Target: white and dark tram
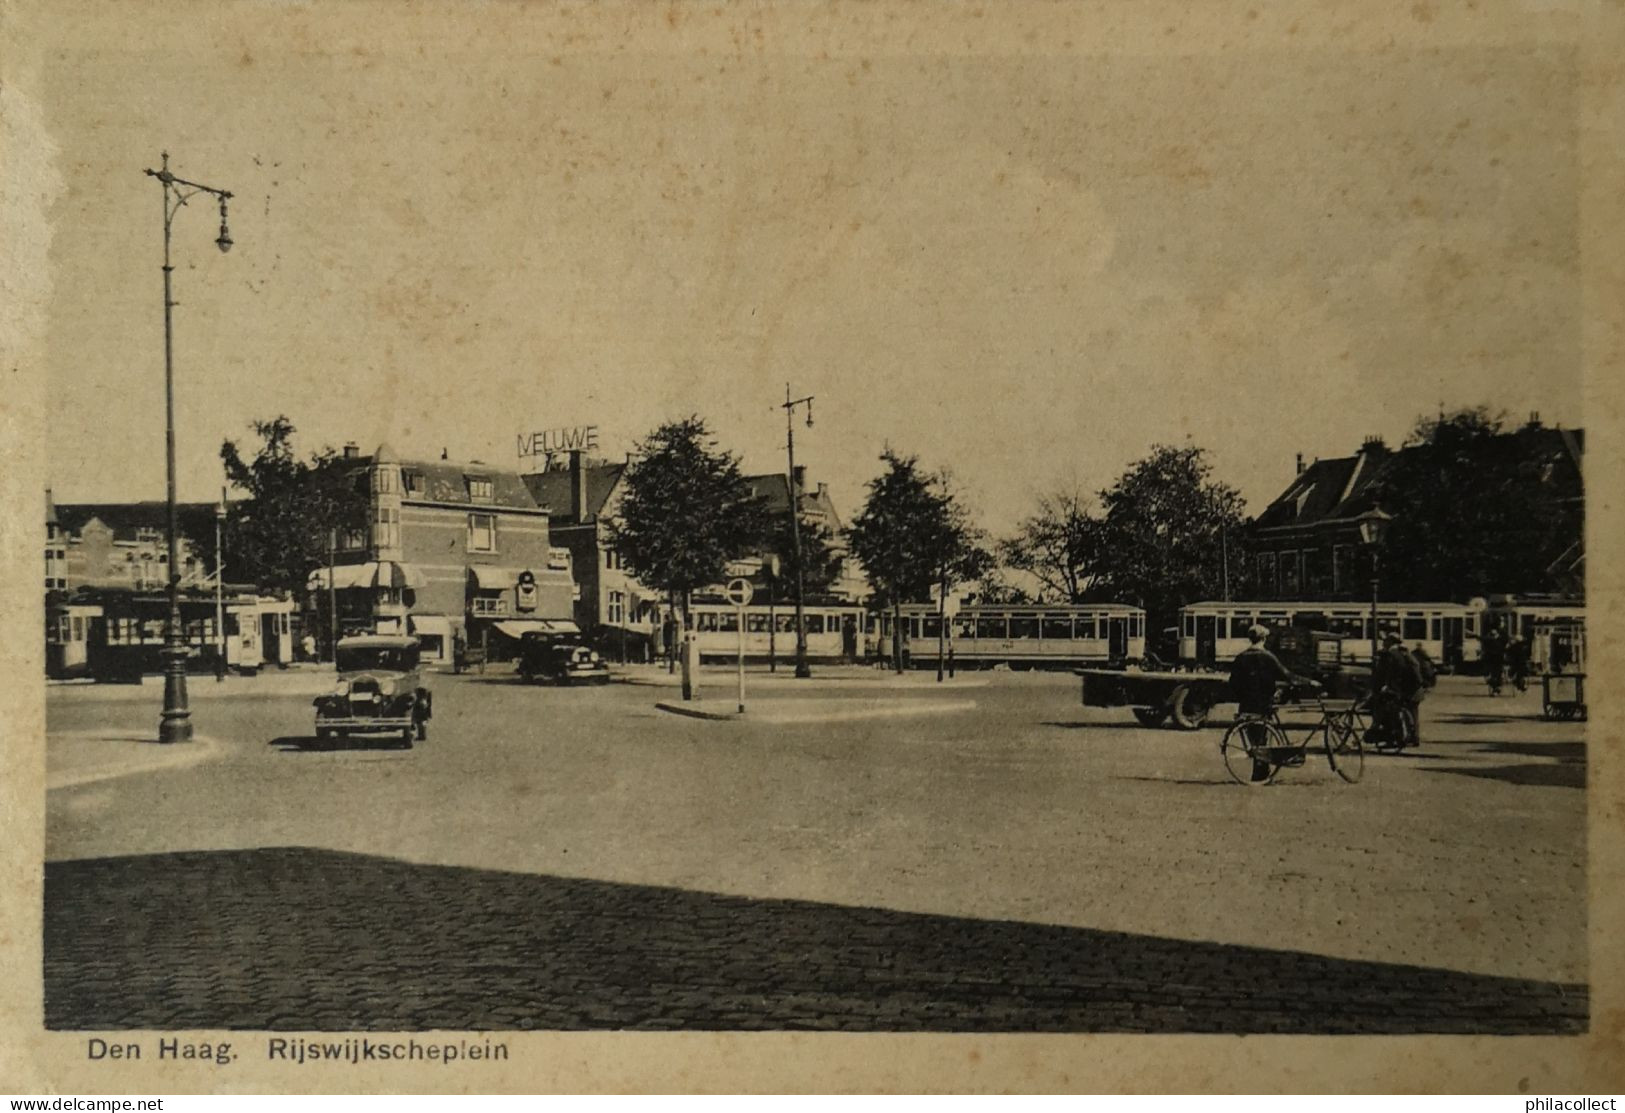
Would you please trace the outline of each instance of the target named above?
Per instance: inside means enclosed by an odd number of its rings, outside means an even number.
[[[848,656],[860,656],[870,620],[863,607],[857,604],[807,601],[802,610],[809,660],[833,662]],[[742,609],[745,626],[744,647],[746,659],[787,661],[794,658],[796,645],[795,607],[793,602],[777,601],[771,605],[757,601]],[[739,650],[739,608],[726,601],[697,600],[692,603],[692,623],[702,660],[723,659],[734,660]]]
[[[936,668],[940,653],[949,653],[956,668],[1060,668],[1120,662],[1144,656],[1145,616],[1143,609],[1125,604],[1101,603],[1077,605],[966,605],[946,619],[946,632],[935,604],[917,604],[901,607],[905,650],[909,665],[918,668]],[[878,616],[879,652],[890,653],[891,616],[888,611]]]
[[[1188,605],[1180,610],[1178,653],[1180,660],[1210,666],[1227,664],[1249,645],[1248,631],[1255,623],[1273,628],[1297,627],[1333,634],[1340,637],[1343,662],[1370,664],[1372,636],[1372,606],[1353,602],[1259,602],[1207,601]],[[1480,659],[1480,638],[1485,612],[1481,605],[1453,603],[1379,602],[1376,611],[1376,637],[1397,633],[1407,646],[1423,645],[1432,659],[1448,670],[1474,666]]]

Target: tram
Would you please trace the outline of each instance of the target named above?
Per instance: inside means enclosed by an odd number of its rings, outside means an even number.
[[[965,606],[947,619],[948,627],[943,641],[956,667],[1064,668],[1123,661],[1144,656],[1145,616],[1143,609],[1125,604],[1100,603],[1066,606],[1053,605]],[[939,638],[942,622],[935,604],[914,604],[901,607],[906,657],[914,668],[935,668],[939,658]],[[879,615],[879,643],[882,654],[890,650],[891,614]]]
[[[1520,636],[1530,646],[1530,664],[1536,673],[1561,672],[1583,660],[1585,631],[1585,608],[1583,603],[1526,596],[1499,595],[1489,597],[1486,622],[1497,625],[1508,634]]]
[[[846,657],[849,644],[854,658],[860,653],[870,618],[859,604],[807,602],[803,608],[808,658],[815,661],[836,662]],[[745,654],[748,659],[768,659],[771,654],[784,661],[794,658],[796,634],[794,603],[779,602],[772,606],[754,603],[744,608],[745,630]],[[715,659],[734,660],[739,650],[739,608],[727,602],[696,600],[692,605],[692,623],[702,660]],[[850,626],[850,635],[842,633]]]
[[[1249,645],[1247,630],[1255,624],[1271,627],[1294,626],[1338,635],[1341,639],[1343,663],[1370,663],[1372,636],[1372,609],[1369,604],[1320,602],[1207,602],[1190,604],[1180,610],[1179,659],[1207,666],[1226,664]],[[1475,604],[1402,602],[1377,605],[1377,638],[1396,632],[1408,646],[1422,645],[1435,662],[1448,671],[1477,663],[1480,658],[1480,639],[1484,610]]]

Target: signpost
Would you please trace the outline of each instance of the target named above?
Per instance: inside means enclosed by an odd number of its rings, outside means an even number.
[[[745,642],[746,608],[753,597],[753,589],[750,581],[741,577],[731,580],[727,586],[726,597],[737,609],[737,666],[738,688],[738,710],[741,715],[745,712]]]

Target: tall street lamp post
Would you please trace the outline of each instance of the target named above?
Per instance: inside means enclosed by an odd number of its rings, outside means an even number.
[[[795,562],[795,622],[796,634],[794,675],[798,678],[810,677],[810,669],[807,661],[804,610],[803,556],[799,528],[799,507],[800,493],[797,487],[793,440],[794,413],[797,407],[806,405],[806,423],[809,428],[813,425],[812,407],[813,395],[793,400],[789,383],[786,383],[786,401],[782,406],[787,416],[788,494]]]
[[[217,682],[223,682],[227,657],[226,636],[224,622],[223,599],[223,564],[222,527],[227,515],[226,502],[226,493],[223,487],[221,501],[216,508],[215,519],[215,606],[218,659],[216,670]]]
[[[1375,669],[1379,646],[1378,615],[1380,576],[1380,543],[1392,516],[1378,509],[1373,509],[1357,517],[1361,540],[1371,555],[1372,562],[1371,587],[1371,665]]]
[[[163,276],[164,290],[167,491],[168,596],[169,610],[163,654],[165,665],[165,691],[159,731],[160,743],[189,742],[193,735],[186,685],[186,660],[188,656],[181,619],[178,565],[178,525],[176,486],[172,309],[177,304],[172,298],[171,225],[178,210],[199,193],[205,193],[218,200],[221,222],[216,244],[223,254],[233,246],[227,225],[227,205],[231,192],[180,178],[170,173],[168,151],[164,151],[160,170],[146,169],[145,174],[158,180],[162,188],[164,244]]]

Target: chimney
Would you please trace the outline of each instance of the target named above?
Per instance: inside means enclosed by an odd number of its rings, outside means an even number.
[[[448,448],[443,447],[440,459],[444,461],[449,459]]]
[[[344,444],[342,451],[343,458],[348,459],[354,459],[359,457],[359,445],[352,441]]]
[[[828,491],[827,483],[821,482],[817,484],[816,494],[821,499],[827,497]]]
[[[1379,454],[1386,451],[1386,446],[1383,438],[1379,435],[1373,435],[1365,438],[1362,444],[1361,453]]]
[[[572,518],[579,523],[584,523],[590,520],[591,516],[587,506],[587,472],[583,459],[584,453],[580,450],[572,450],[569,454],[569,468],[571,492],[570,509]]]
[[[1538,411],[1531,411],[1527,423],[1527,428],[1532,429],[1540,429],[1542,425],[1541,417]]]
[[[1296,474],[1300,475],[1305,471],[1304,457],[1301,452],[1296,454]]]

